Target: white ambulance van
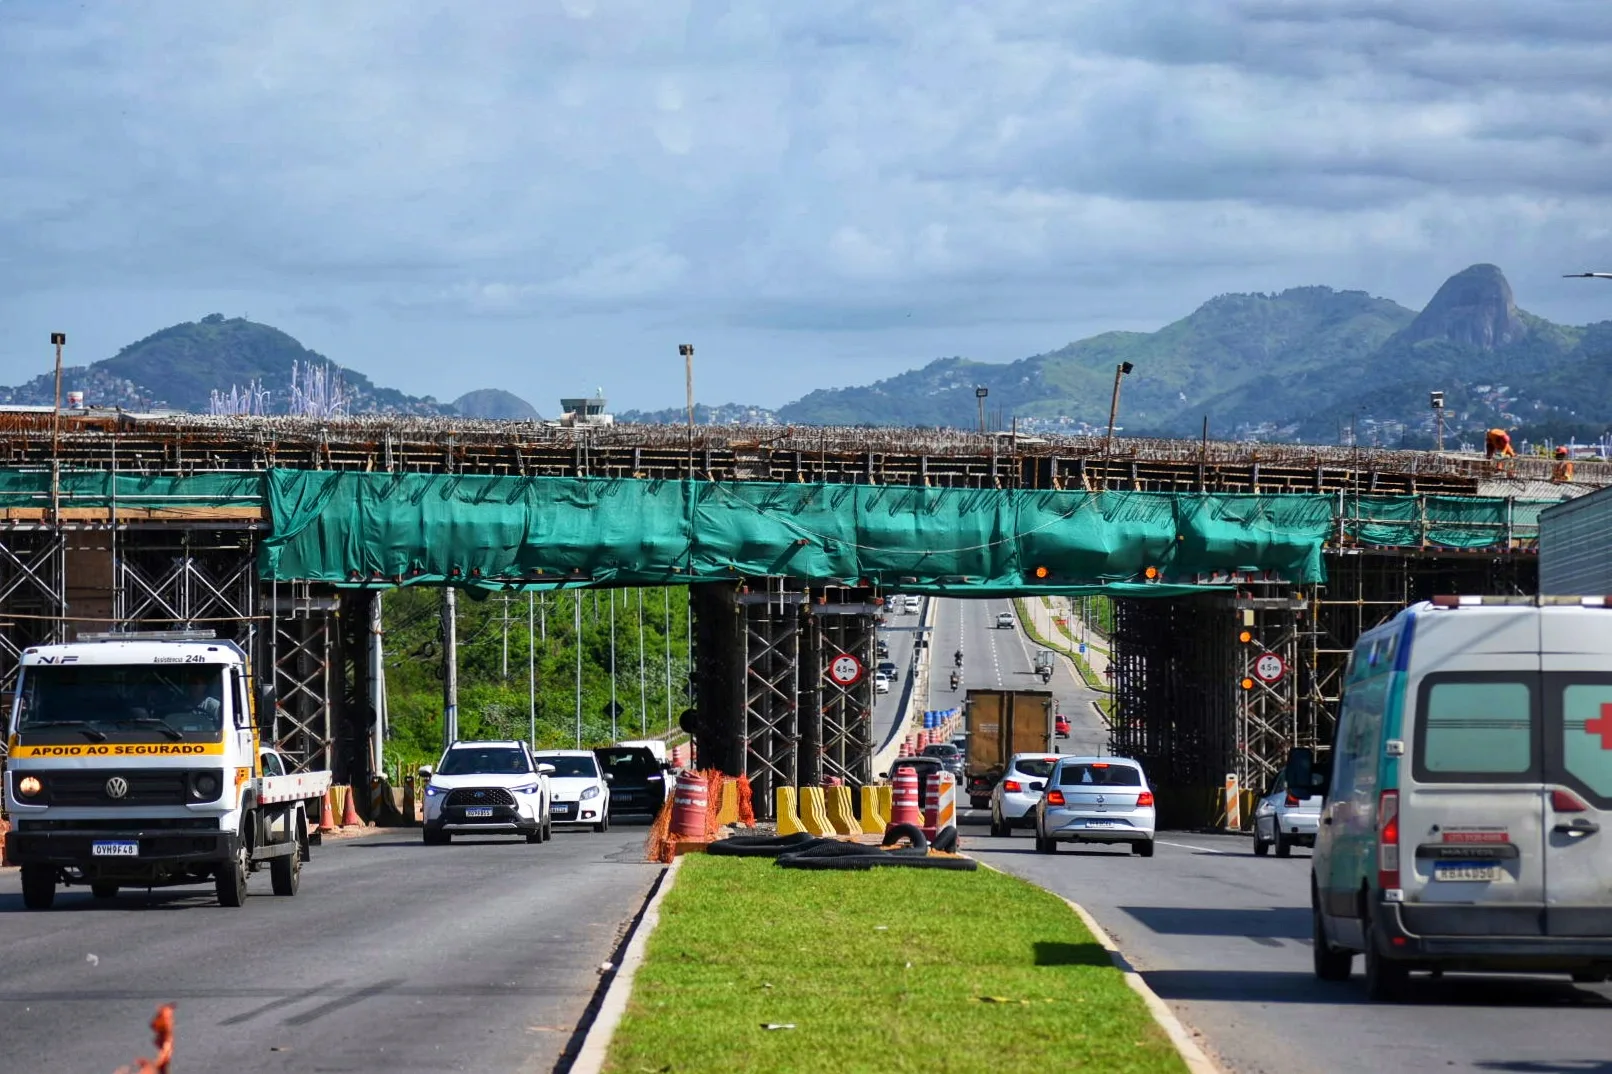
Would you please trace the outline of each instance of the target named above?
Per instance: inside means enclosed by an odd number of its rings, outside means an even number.
[[[1577,981],[1604,981],[1612,970],[1612,794],[1612,600],[1593,597],[1451,597],[1415,605],[1360,638],[1349,661],[1329,774],[1312,773],[1313,786],[1326,792],[1312,868],[1315,975],[1327,981],[1347,980],[1355,953],[1363,953],[1369,993],[1376,999],[1394,999],[1406,992],[1412,970],[1567,972]]]

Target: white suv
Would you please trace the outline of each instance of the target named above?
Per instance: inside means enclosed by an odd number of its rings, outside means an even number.
[[[539,764],[552,766],[553,818],[555,823],[570,825],[591,825],[596,832],[607,832],[610,825],[608,776],[601,773],[596,755],[592,750],[544,750],[533,754]]]
[[[450,842],[453,834],[523,834],[529,843],[542,843],[552,836],[552,797],[549,778],[554,766],[538,762],[526,743],[517,741],[454,742],[444,753],[435,770],[425,765],[420,772],[428,777],[424,806],[423,841],[433,846]]]

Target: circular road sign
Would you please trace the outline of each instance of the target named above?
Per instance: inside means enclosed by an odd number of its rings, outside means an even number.
[[[1277,682],[1284,676],[1286,668],[1285,664],[1279,655],[1271,652],[1265,652],[1256,658],[1253,668],[1254,676],[1264,683],[1269,684]]]
[[[853,655],[842,653],[832,660],[828,669],[829,676],[833,682],[843,687],[848,687],[856,684],[862,678],[864,671],[862,663]]]

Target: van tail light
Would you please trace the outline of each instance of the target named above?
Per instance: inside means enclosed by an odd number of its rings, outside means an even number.
[[[1155,802],[1153,793],[1150,791],[1142,791],[1138,796],[1136,804],[1137,807],[1153,807]]]
[[[1565,789],[1557,788],[1552,791],[1551,800],[1552,809],[1556,812],[1564,813],[1575,812],[1583,812],[1588,809],[1588,805],[1572,792]]]
[[[1296,807],[1302,804],[1300,799],[1290,791],[1288,791],[1285,798],[1285,805],[1288,807]]]
[[[1023,790],[1020,782],[1013,780],[1004,780],[1002,786],[1003,790],[1008,793],[1019,793]]]
[[[1054,789],[1046,793],[1045,800],[1049,805],[1056,806],[1062,806],[1066,804],[1065,795],[1059,790]]]
[[[1379,798],[1377,823],[1378,833],[1378,882],[1379,890],[1399,889],[1400,885],[1400,862],[1398,800],[1398,791],[1382,791]]]

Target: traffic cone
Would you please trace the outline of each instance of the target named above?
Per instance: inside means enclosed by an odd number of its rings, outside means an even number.
[[[364,825],[357,812],[354,803],[355,796],[350,786],[345,797],[342,822],[343,828]]]
[[[328,787],[323,801],[318,830],[322,833],[336,830],[333,818],[333,809],[331,795],[331,791]]]

